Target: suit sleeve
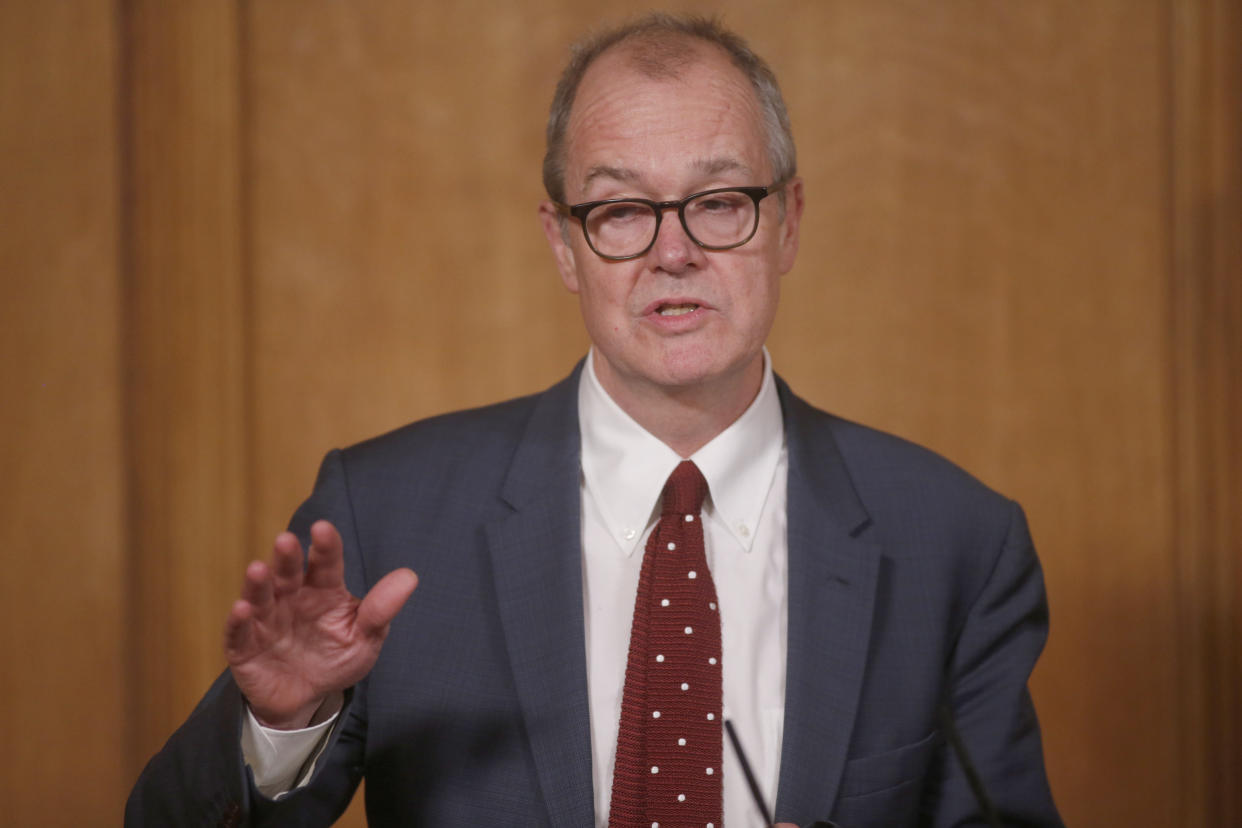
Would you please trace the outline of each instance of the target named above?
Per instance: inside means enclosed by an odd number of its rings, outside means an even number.
[[[981,590],[972,602],[954,648],[949,670],[946,699],[962,739],[1003,824],[1009,828],[1057,828],[1063,825],[1055,807],[1045,772],[1039,728],[1027,682],[1047,638],[1049,616],[1043,578],[1022,509],[1012,502],[1008,532]],[[987,825],[960,763],[947,744],[933,773],[931,824],[939,828]]]
[[[125,826],[330,826],[347,807],[362,776],[366,728],[365,693],[356,688],[347,694],[345,706],[308,784],[275,801],[260,794],[242,757],[240,730],[245,702],[230,673],[225,669],[188,718],[146,766],[131,792],[125,811]],[[340,452],[332,451],[322,463],[314,492],[295,514],[289,526],[306,547],[312,522],[326,518],[335,524],[345,543],[348,587],[357,595],[366,590],[365,578],[360,571],[357,535]]]

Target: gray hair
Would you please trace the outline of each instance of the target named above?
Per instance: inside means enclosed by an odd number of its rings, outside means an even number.
[[[576,43],[555,91],[546,128],[546,149],[543,165],[543,182],[550,199],[563,203],[565,196],[565,160],[567,128],[577,89],[588,68],[607,50],[626,41],[637,47],[634,63],[646,76],[654,78],[675,78],[697,58],[686,52],[681,41],[693,38],[720,47],[750,82],[762,110],[769,159],[774,177],[773,183],[786,180],[796,174],[796,154],[789,117],[776,77],[769,65],[750,48],[743,38],[725,27],[718,18],[695,15],[677,15],[655,12],[623,25],[600,31]]]

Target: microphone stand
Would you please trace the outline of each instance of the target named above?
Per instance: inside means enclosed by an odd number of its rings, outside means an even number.
[[[947,704],[942,704],[938,710],[939,723],[961,766],[984,818],[989,828],[1004,828],[974,764],[957,730],[952,713]],[[765,825],[770,826],[774,824],[772,813],[764,800],[755,776],[731,721],[726,719],[724,726],[733,749],[738,759],[753,798]],[[841,828],[834,823],[827,821],[816,821],[807,828]]]

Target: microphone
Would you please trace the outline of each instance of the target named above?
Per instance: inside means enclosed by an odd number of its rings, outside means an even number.
[[[766,826],[771,826],[774,822],[771,812],[764,800],[756,779],[744,752],[731,721],[726,718],[724,725],[731,744],[736,754],[754,800]]]
[[[939,723],[957,758],[962,767],[980,810],[989,828],[1004,828],[966,747],[957,730],[951,710],[947,704],[942,704],[938,709]],[[724,726],[737,757],[756,805],[766,825],[771,826],[774,822],[771,811],[764,800],[757,781],[731,721],[726,718]],[[841,828],[837,824],[830,821],[818,820],[806,828]]]
[[[725,719],[724,726],[731,744],[736,754],[754,800],[766,826],[771,826],[775,823],[771,812],[764,800],[756,779],[733,726],[731,720]],[[827,821],[816,821],[806,828],[838,828],[837,824]]]

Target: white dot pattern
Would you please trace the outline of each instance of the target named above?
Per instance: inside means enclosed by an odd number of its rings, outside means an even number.
[[[673,473],[665,490],[662,518],[647,540],[631,642],[631,657],[627,670],[612,800],[613,820],[632,826],[643,815],[642,825],[718,825],[721,814],[720,775],[714,772],[723,755],[720,728],[712,725],[721,703],[720,671],[716,668],[721,642],[715,590],[705,557],[701,524],[695,519],[707,486],[688,460]],[[641,677],[641,707],[631,709],[631,670]],[[698,477],[697,492],[687,491],[683,466]],[[640,634],[638,605],[645,607],[645,624],[637,651],[632,637]],[[627,716],[636,714],[646,724],[627,724]],[[629,758],[622,784],[623,744]],[[634,733],[645,733],[636,744],[623,737]],[[618,812],[619,795],[624,795],[623,811]]]

